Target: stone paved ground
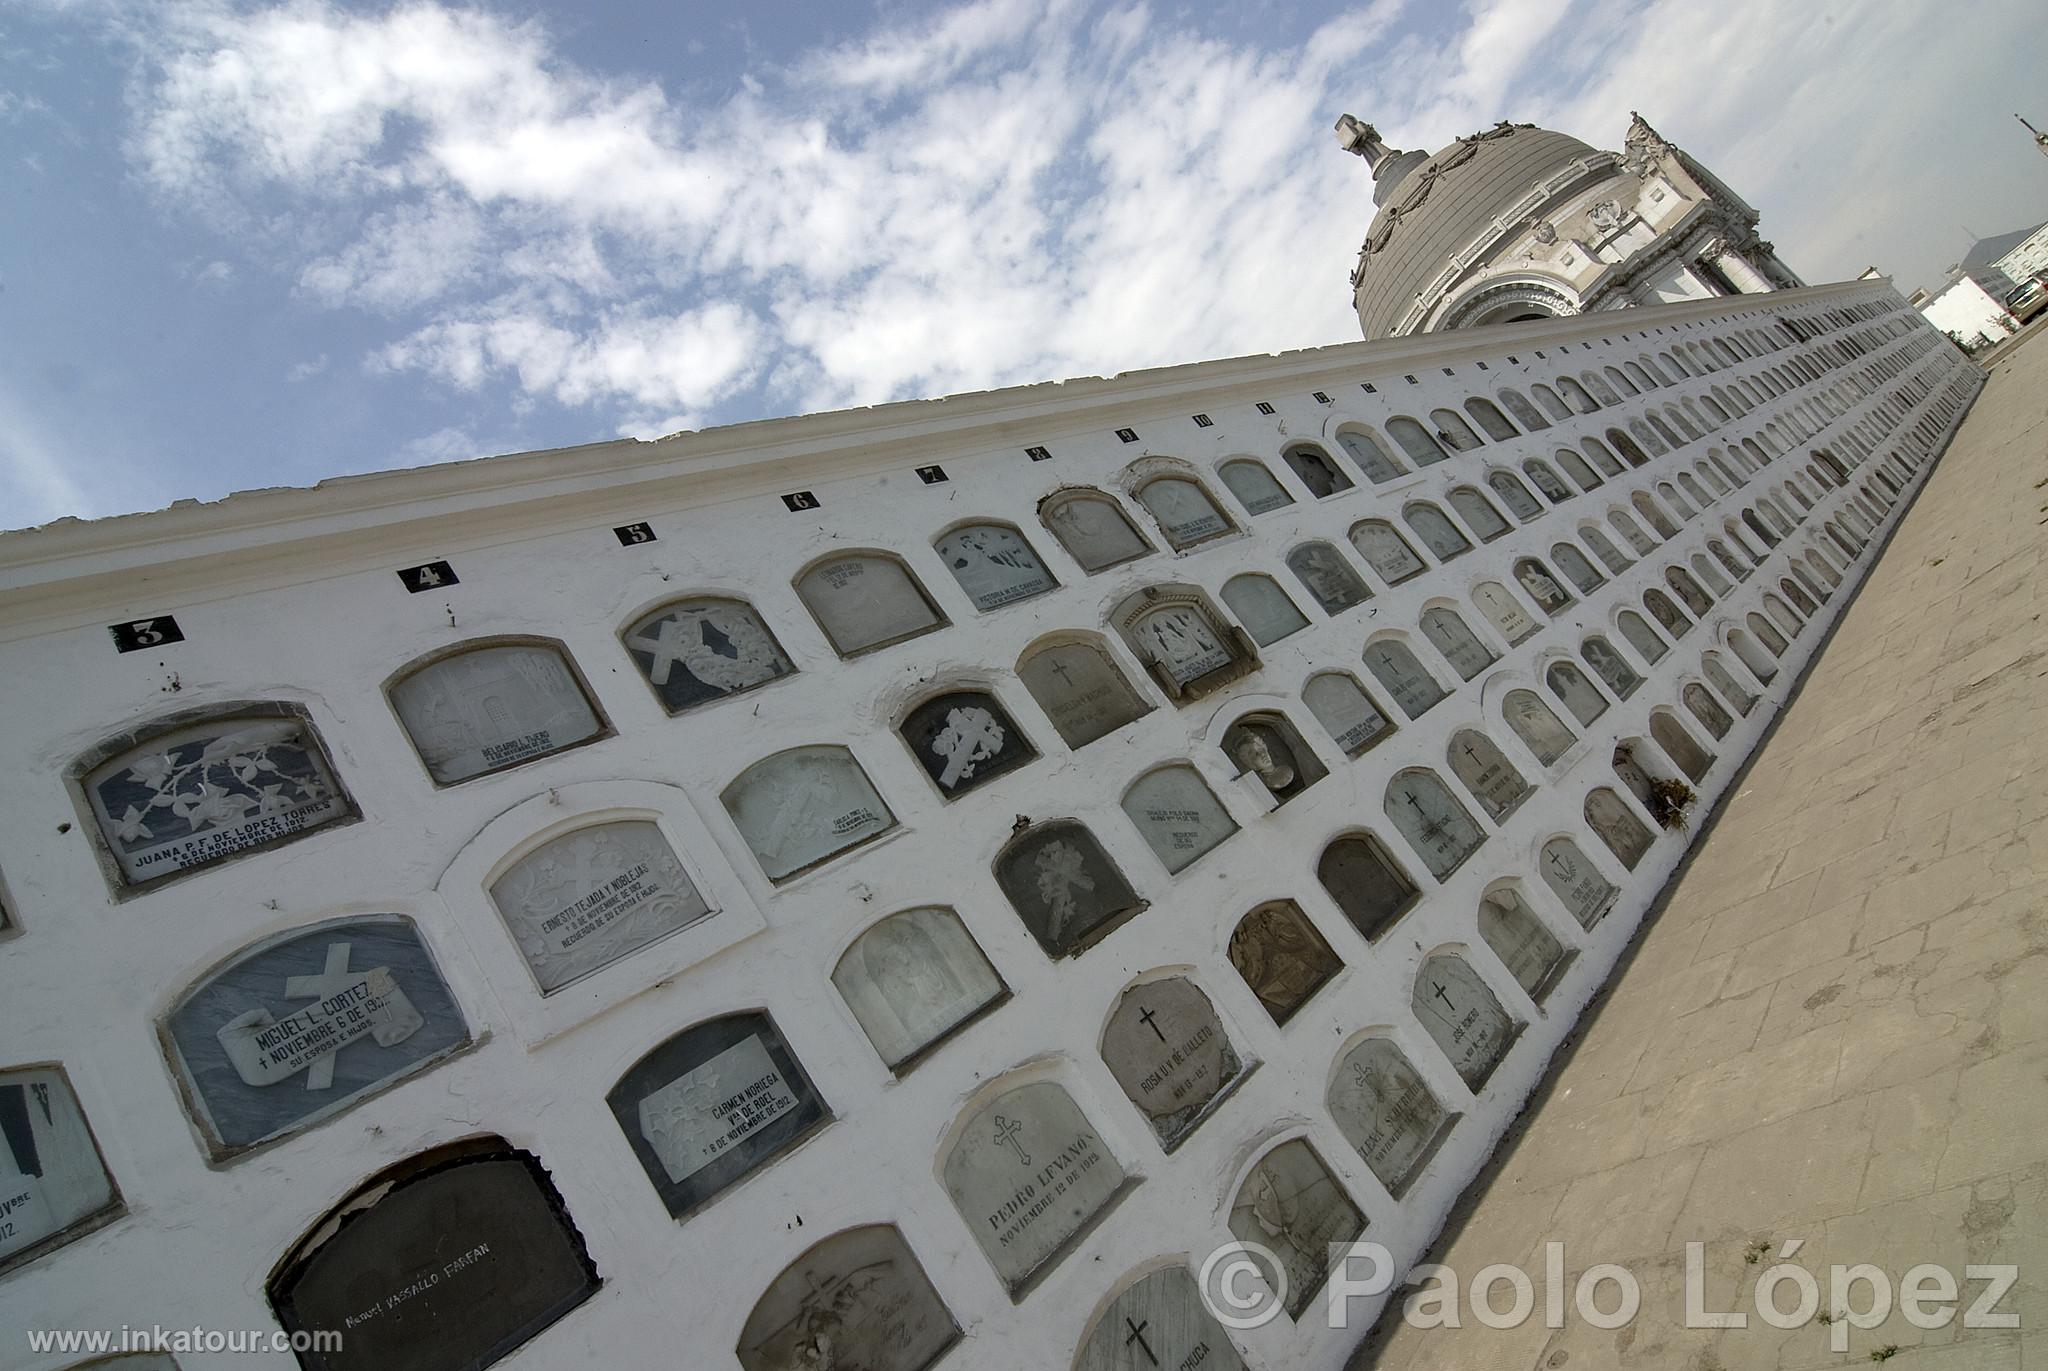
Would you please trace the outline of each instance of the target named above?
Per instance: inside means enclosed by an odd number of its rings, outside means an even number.
[[[1797,697],[1476,1207],[1439,1258],[1467,1277],[1489,1262],[1519,1263],[1540,1274],[1543,1240],[1562,1239],[1570,1272],[1602,1260],[1623,1263],[1641,1279],[1644,1310],[1631,1327],[1545,1329],[1539,1316],[1517,1331],[1394,1329],[1367,1364],[1381,1370],[1653,1367],[1705,1371],[1885,1364],[1889,1371],[2048,1371],[2048,831],[2047,638],[2041,549],[2048,544],[2048,347],[2036,337],[2006,356]],[[1831,1352],[1827,1327],[1776,1330],[1755,1317],[1754,1287],[1786,1239],[1805,1240],[1794,1260],[1826,1281],[1830,1263],[1872,1262],[1896,1276],[1916,1264],[2018,1263],[2021,1281],[2002,1306],[2022,1316],[2019,1330],[1916,1329],[1898,1313]],[[1749,1309],[1748,1329],[1685,1329],[1682,1284],[1687,1240],[1703,1240],[1708,1309]],[[1778,1302],[1793,1309],[1798,1289],[1784,1284]],[[1765,1241],[1772,1251],[1753,1265],[1744,1256]]]

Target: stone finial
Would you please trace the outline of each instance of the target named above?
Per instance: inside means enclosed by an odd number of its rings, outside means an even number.
[[[1379,163],[1394,152],[1383,141],[1373,125],[1362,122],[1349,113],[1343,113],[1334,126],[1340,146],[1346,151],[1365,158],[1370,166],[1376,170]]]

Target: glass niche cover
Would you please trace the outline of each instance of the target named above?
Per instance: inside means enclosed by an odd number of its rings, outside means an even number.
[[[743,1329],[735,1352],[744,1371],[802,1371],[838,1367],[854,1371],[925,1371],[961,1338],[958,1327],[898,1229],[887,1223],[846,1230],[818,1243],[785,1269],[759,1298]]]
[[[0,1070],[0,1188],[4,1188],[4,1215],[0,1215],[0,1271],[10,1270],[77,1236],[120,1209],[120,1199],[64,1071],[52,1065]]]
[[[734,822],[770,880],[781,881],[895,827],[897,821],[851,753],[839,746],[817,745],[788,750],[752,765],[728,786],[721,797]]]
[[[967,1022],[1008,997],[1007,989],[957,915],[944,908],[919,908],[887,916],[866,931],[845,951],[832,973],[833,982],[885,1064],[899,1072]]]
[[[624,820],[583,827],[547,841],[511,865],[490,887],[490,894],[544,995],[714,913],[655,822]]]
[[[672,603],[640,619],[624,635],[625,646],[669,713],[674,714],[790,676],[796,669],[775,637],[751,606],[737,600],[709,598]]]
[[[1002,524],[975,524],[958,528],[939,539],[934,548],[979,611],[986,611],[1037,596],[1056,588],[1057,583],[1019,532]]]
[[[435,783],[447,785],[543,756],[599,736],[605,728],[561,652],[550,644],[505,644],[468,649],[415,670],[391,688],[392,705]]]

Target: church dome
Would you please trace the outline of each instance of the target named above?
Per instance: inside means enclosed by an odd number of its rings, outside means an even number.
[[[1355,280],[1357,309],[1366,338],[1389,337],[1418,296],[1428,292],[1454,254],[1524,202],[1537,186],[1577,159],[1596,157],[1598,151],[1575,137],[1529,125],[1502,125],[1457,141],[1425,159],[1410,153],[1392,153],[1377,165],[1375,199],[1380,208],[1372,221]]]

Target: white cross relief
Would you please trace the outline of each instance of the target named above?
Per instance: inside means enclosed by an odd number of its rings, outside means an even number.
[[[351,944],[344,942],[328,944],[323,972],[318,975],[287,976],[284,994],[288,998],[324,999],[347,989],[361,973],[351,974],[348,969],[351,953]],[[323,1090],[332,1087],[335,1065],[336,1051],[329,1051],[311,1063],[307,1069],[307,1090]]]
[[[932,749],[937,755],[947,758],[946,766],[938,779],[941,786],[949,790],[973,775],[979,763],[996,755],[1004,744],[1006,733],[987,709],[972,707],[948,710],[946,728],[932,740]]]

